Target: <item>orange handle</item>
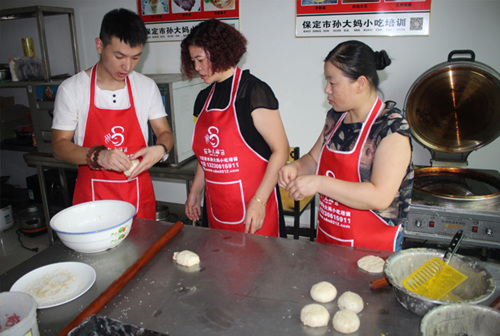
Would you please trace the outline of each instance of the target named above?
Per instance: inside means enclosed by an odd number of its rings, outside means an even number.
[[[500,310],[500,296],[490,304],[490,307],[495,309]]]
[[[69,324],[59,333],[59,336],[65,336],[73,329],[83,322],[88,317],[100,311],[148,262],[181,230],[184,225],[181,221],[178,221],[161,237],[131,266],[116,280],[95,300],[84,310]]]
[[[390,284],[385,276],[381,278],[377,279],[370,282],[370,288],[376,290],[387,286],[390,285]]]

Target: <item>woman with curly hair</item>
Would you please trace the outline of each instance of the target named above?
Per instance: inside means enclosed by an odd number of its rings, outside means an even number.
[[[289,146],[278,108],[278,101],[270,87],[247,70],[242,71],[237,65],[245,52],[247,42],[244,36],[232,26],[214,19],[210,19],[197,25],[181,43],[181,66],[183,75],[191,80],[198,74],[209,86],[200,92],[195,102],[194,115],[196,119],[192,147],[198,159],[198,164],[192,186],[185,205],[185,212],[189,219],[198,221],[201,215],[201,194],[205,189],[205,205],[203,209],[203,224],[214,228],[272,236],[278,236],[280,229],[285,228],[277,184],[279,168],[286,164],[289,153]]]
[[[382,102],[378,95],[379,78],[376,70],[382,70],[392,62],[385,51],[375,52],[367,45],[358,41],[347,41],[334,48],[324,60],[324,71],[326,82],[325,92],[332,107],[327,114],[323,132],[309,153],[281,169],[279,173],[279,185],[287,190],[294,199],[298,199],[320,193],[320,202],[318,215],[317,238],[319,242],[390,251],[401,250],[403,224],[408,213],[413,179],[413,168],[411,158],[412,148],[408,123],[392,101]]]

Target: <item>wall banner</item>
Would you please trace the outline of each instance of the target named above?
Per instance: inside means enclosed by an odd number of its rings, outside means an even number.
[[[148,42],[180,41],[186,37],[194,27],[204,20],[212,18],[218,19],[232,25],[239,30],[239,0],[138,0],[138,13],[146,25],[148,32]]]
[[[419,35],[429,35],[431,0],[296,0],[297,13],[296,22],[296,37],[339,36],[396,36]]]

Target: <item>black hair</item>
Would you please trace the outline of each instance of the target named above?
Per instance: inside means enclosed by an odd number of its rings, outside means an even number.
[[[382,70],[386,67],[391,64],[390,58],[385,50],[374,52],[371,47],[362,42],[354,40],[350,40],[339,44],[328,54],[324,61],[331,63],[342,71],[344,75],[352,80],[356,80],[361,76],[365,76],[374,88],[378,91],[379,81],[377,70]]]
[[[147,40],[147,30],[144,23],[139,15],[127,9],[119,8],[121,9],[115,9],[107,13],[103,18],[99,37],[105,46],[111,43],[111,40],[113,36],[118,38],[123,42],[131,46],[129,47],[144,46]]]

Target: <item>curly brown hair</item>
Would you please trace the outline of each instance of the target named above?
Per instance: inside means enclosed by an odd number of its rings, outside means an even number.
[[[209,19],[195,26],[187,37],[181,42],[181,71],[184,76],[190,79],[195,78],[197,74],[194,68],[188,47],[195,46],[202,48],[207,53],[211,66],[212,73],[222,72],[237,65],[243,55],[246,51],[247,40],[241,33],[232,26],[215,19]]]

